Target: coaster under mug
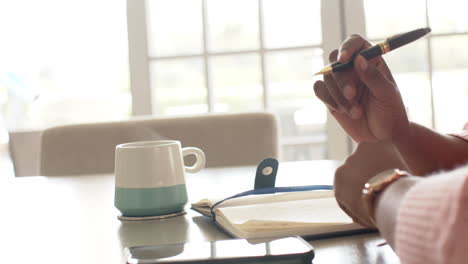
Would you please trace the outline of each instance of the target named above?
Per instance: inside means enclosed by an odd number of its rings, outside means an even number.
[[[164,215],[150,216],[137,216],[133,217],[131,216],[127,216],[119,215],[117,218],[122,221],[136,221],[155,220],[159,220],[174,217],[184,215],[186,214],[186,211],[184,210],[178,212]]]

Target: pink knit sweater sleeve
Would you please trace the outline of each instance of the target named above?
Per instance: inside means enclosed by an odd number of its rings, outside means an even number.
[[[422,181],[411,188],[404,197],[397,216],[397,223],[395,233],[395,247],[402,264],[417,264],[421,263],[428,264],[443,264],[468,263],[468,164],[451,171],[438,173]],[[457,136],[468,141],[468,136],[466,132]]]
[[[417,264],[421,263],[428,264],[435,263],[439,264],[460,263],[468,263],[468,164],[452,171],[432,176],[426,180],[422,181],[409,190],[403,199],[401,206],[398,213],[395,235],[395,245],[397,254],[403,264]]]

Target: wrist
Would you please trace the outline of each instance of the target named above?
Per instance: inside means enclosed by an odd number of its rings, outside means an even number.
[[[380,208],[385,207],[384,204],[390,201],[393,204],[398,206],[403,199],[405,194],[420,180],[418,176],[410,176],[402,178],[389,185],[385,190],[380,193],[376,195],[374,206],[375,213],[377,217],[377,210]]]
[[[402,178],[408,177],[409,173],[405,171],[397,169],[391,169],[380,172],[373,177],[368,180],[364,187],[362,191],[362,200],[367,211],[368,218],[375,228],[377,226],[375,215],[375,211],[377,196],[383,192],[388,187],[394,183]]]
[[[400,179],[391,184],[382,192],[377,195],[374,205],[375,219],[379,230],[381,234],[387,241],[393,247],[394,239],[394,233],[397,221],[398,211],[402,203],[407,192],[414,186],[419,182],[420,178],[415,176],[409,176]]]

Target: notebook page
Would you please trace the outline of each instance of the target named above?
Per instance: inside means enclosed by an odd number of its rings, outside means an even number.
[[[291,226],[318,225],[352,223],[352,219],[347,216],[339,207],[334,198],[320,198],[318,199],[313,199],[271,203],[255,205],[249,205],[233,207],[228,207],[216,209],[218,215],[234,225],[239,225],[245,228],[251,227],[280,228],[291,222]]]

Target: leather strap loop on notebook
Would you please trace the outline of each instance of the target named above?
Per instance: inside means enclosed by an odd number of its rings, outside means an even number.
[[[267,158],[260,162],[258,166],[257,167],[255,178],[254,188],[255,190],[265,188],[270,188],[275,187],[275,182],[278,169],[278,162],[276,159],[272,158]]]

